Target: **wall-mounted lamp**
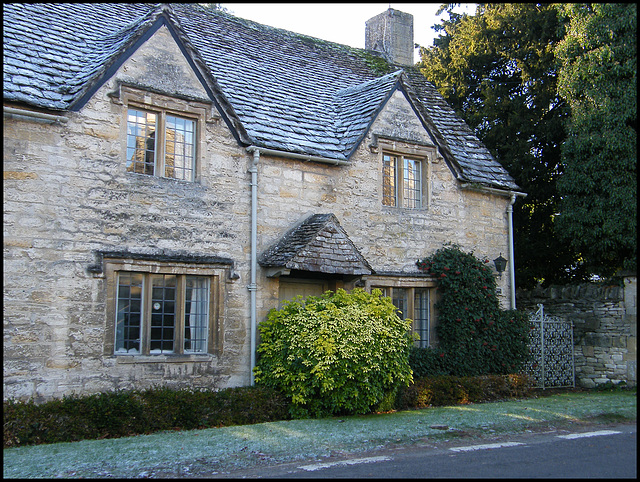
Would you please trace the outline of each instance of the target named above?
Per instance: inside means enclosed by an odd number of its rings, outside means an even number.
[[[507,263],[507,260],[502,257],[500,252],[500,256],[494,260],[495,268],[501,278],[503,272],[505,271]]]

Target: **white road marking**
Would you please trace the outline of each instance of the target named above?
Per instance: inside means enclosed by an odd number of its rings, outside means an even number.
[[[622,433],[618,431],[604,430],[600,431],[581,433],[577,433],[565,435],[560,435],[556,437],[560,438],[569,439],[574,439],[586,437],[617,434]]]
[[[313,471],[331,467],[335,466],[348,465],[353,465],[357,464],[378,462],[391,460],[391,458],[386,456],[375,456],[377,457],[372,457],[353,459],[347,460],[328,463],[324,463],[307,465],[298,467],[300,469],[308,471]]]
[[[503,443],[499,443],[478,445],[450,448],[451,451],[458,452],[470,451],[488,449],[516,446],[523,445],[523,443],[515,442],[507,442]]]

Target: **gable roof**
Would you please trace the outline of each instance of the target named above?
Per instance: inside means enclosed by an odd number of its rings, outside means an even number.
[[[334,214],[315,214],[307,218],[304,222],[290,230],[275,244],[262,253],[258,260],[259,264],[264,267],[274,267],[324,273],[354,275],[372,274],[373,270],[369,264],[350,239]]]
[[[478,183],[505,190],[519,190],[514,181],[436,90],[415,68],[390,65],[374,53],[266,26],[195,4],[155,4],[79,3],[45,4],[3,4],[4,77],[3,100],[38,108],[59,111],[77,109],[149,35],[162,25],[167,25],[181,48],[240,144],[346,161],[361,141],[378,112],[396,89],[403,91],[436,143],[446,162],[460,181]]]

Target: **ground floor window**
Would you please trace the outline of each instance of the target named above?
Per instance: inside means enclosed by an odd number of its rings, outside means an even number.
[[[384,296],[389,296],[396,307],[401,319],[412,319],[412,331],[415,335],[416,340],[415,345],[419,347],[433,347],[436,343],[435,328],[436,320],[434,309],[436,295],[435,288],[428,283],[411,280],[392,280],[374,280],[368,283],[370,289],[377,288],[381,290]]]
[[[142,263],[136,266],[115,263],[108,274],[110,316],[113,330],[106,345],[113,355],[186,355],[211,353],[217,342],[219,274],[218,270],[169,266],[155,266]]]

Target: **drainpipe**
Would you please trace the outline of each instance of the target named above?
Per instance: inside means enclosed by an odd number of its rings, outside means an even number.
[[[512,192],[511,195],[510,203],[507,208],[508,218],[508,232],[509,254],[510,263],[509,264],[511,303],[511,309],[516,310],[515,276],[514,259],[514,247],[513,224],[513,206],[516,200],[516,194]]]
[[[250,318],[251,340],[250,366],[251,374],[251,386],[255,385],[254,374],[254,370],[256,362],[256,347],[257,331],[256,308],[257,276],[256,278],[257,266],[257,189],[258,185],[257,174],[257,168],[259,161],[261,152],[264,154],[306,161],[311,161],[340,166],[350,165],[351,163],[346,161],[322,157],[288,152],[265,148],[258,148],[255,144],[246,148],[248,152],[253,153],[253,161],[249,171],[251,175],[251,260],[250,282],[248,289],[250,292]]]
[[[254,374],[254,370],[256,363],[256,334],[257,330],[256,311],[256,297],[257,285],[256,281],[257,263],[257,189],[258,185],[257,176],[257,168],[260,156],[260,150],[256,148],[249,150],[249,152],[253,151],[253,161],[249,171],[251,174],[251,253],[250,282],[248,287],[250,294],[250,327],[251,333],[250,338],[251,342],[250,349],[250,374],[251,386],[255,385]]]

